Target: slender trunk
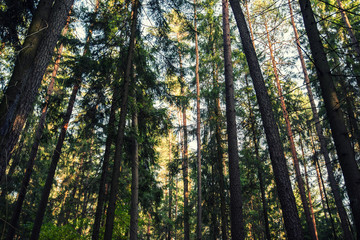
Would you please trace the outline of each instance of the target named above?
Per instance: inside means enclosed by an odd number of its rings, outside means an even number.
[[[351,41],[352,46],[356,53],[355,56],[356,60],[357,58],[358,63],[360,63],[360,47],[359,42],[356,37],[354,31],[352,27],[345,11],[344,10],[341,0],[337,0],[337,2],[341,15],[341,16],[346,28]]]
[[[110,195],[107,213],[105,229],[104,240],[110,240],[112,236],[115,214],[116,202],[119,185],[120,167],[122,151],[123,151],[124,135],[126,120],[127,108],[128,96],[128,92],[130,81],[130,77],[133,55],[134,50],[135,46],[135,38],[137,21],[138,7],[139,3],[138,0],[132,0],[132,11],[131,15],[132,19],[131,26],[131,32],[126,66],[122,99],[121,106],[121,110],[118,128],[116,141],[116,145],[114,161],[111,184]]]
[[[225,160],[223,156],[222,140],[221,133],[221,113],[220,100],[218,96],[217,96],[215,100],[215,106],[216,124],[216,128],[215,132],[217,153],[217,168],[219,177],[220,199],[220,204],[221,226],[221,230],[222,238],[223,240],[227,240],[228,238],[228,230],[227,232],[228,219],[226,211],[226,205],[225,179],[224,172]],[[218,89],[219,86],[218,81],[218,76],[214,77],[215,85]]]
[[[321,88],[327,114],[330,123],[332,135],[334,140],[339,160],[343,173],[352,211],[354,217],[354,221],[357,231],[357,236],[360,240],[360,171],[355,159],[355,157],[347,131],[344,120],[343,114],[340,108],[340,103],[337,96],[329,65],[326,56],[320,37],[313,14],[310,1],[308,0],[299,0],[306,30],[308,37],[313,58]]]
[[[312,219],[306,196],[306,192],[303,179],[302,178],[300,170],[298,158],[297,156],[295,144],[288,113],[286,108],[284,96],[283,95],[279,77],[277,71],[277,67],[276,62],[273,51],[269,33],[266,20],[265,21],[265,27],[270,53],[271,60],[273,68],[275,79],[276,86],[278,90],[278,93],[281,105],[283,116],[285,120],[287,133],[289,140],[290,146],[296,178],[304,211],[309,233],[313,240],[317,240],[318,238],[316,227],[313,223],[315,219]]]
[[[105,146],[105,150],[104,157],[102,165],[101,178],[100,176],[99,190],[97,203],[95,215],[95,219],[93,227],[92,240],[98,240],[99,238],[101,221],[103,213],[106,194],[106,185],[109,168],[109,161],[111,150],[111,146],[113,142],[115,129],[115,124],[116,118],[115,114],[118,107],[118,99],[120,98],[119,93],[119,88],[114,85],[114,90],[111,107],[110,112],[109,120],[107,128],[107,136]]]
[[[303,235],[299,217],[296,206],[295,199],[288,174],[283,148],[272,109],[271,103],[265,84],[254,48],[250,36],[240,4],[237,0],[230,0],[240,34],[244,52],[247,60],[253,82],[265,131],[275,178],[278,194],[282,209],[287,235],[289,239],[303,239]]]
[[[38,93],[39,88],[42,79],[52,55],[59,36],[65,25],[68,14],[73,3],[73,0],[57,0],[51,10],[52,0],[41,1],[39,6],[44,16],[39,16],[33,26],[39,23],[34,32],[29,31],[28,39],[36,37],[23,46],[24,55],[19,54],[9,85],[10,86],[7,90],[0,106],[0,114],[1,118],[0,123],[0,180],[5,172],[6,166],[12,151],[18,139]]]
[[[327,145],[323,133],[320,120],[318,114],[311,88],[310,81],[306,67],[306,64],[302,52],[300,43],[300,39],[295,23],[291,4],[290,0],[288,2],[290,13],[293,30],[294,32],[297,49],[302,67],[304,78],[311,107],[316,130],[320,145],[321,152],[324,157],[328,174],[329,181],[332,192],[334,196],[336,206],[338,210],[341,222],[341,224],[345,239],[351,239],[351,233],[346,221],[347,215],[342,202],[341,199],[340,191],[334,176],[334,172],[326,145]]]
[[[348,121],[349,122],[348,127],[350,131],[352,140],[354,145],[357,143],[360,149],[360,132],[358,126],[357,120],[353,108],[354,98],[350,95],[349,97],[349,88],[344,79],[341,75],[337,79],[341,90],[340,95],[342,99],[345,99],[346,105],[346,110]]]
[[[313,207],[311,194],[310,187],[308,179],[307,168],[307,164],[304,152],[304,150],[301,135],[300,136],[300,143],[302,155],[303,160],[303,164],[305,177],[305,181],[308,193],[308,199],[311,212],[311,213],[313,224],[316,230],[316,223],[314,211]]]
[[[197,239],[200,240],[202,239],[202,231],[201,233],[202,225],[202,208],[201,201],[202,203],[202,198],[201,177],[201,132],[200,107],[200,100],[199,65],[199,54],[198,45],[197,22],[197,17],[196,4],[197,4],[196,0],[194,0],[194,22],[195,40],[195,44],[196,64],[195,68],[196,88],[196,94],[197,98],[196,98],[197,120],[197,129],[196,133],[197,139],[197,173],[198,189],[197,193],[198,197],[197,202]]]
[[[188,181],[189,183],[188,170],[188,151],[187,134],[188,136],[187,127],[186,102],[183,102],[181,108],[182,106],[182,112],[183,142],[183,154],[182,167],[183,173],[184,195],[184,238],[185,240],[189,240],[190,238],[190,225],[189,221],[190,215],[188,203],[189,196]],[[185,98],[185,83],[182,64],[182,56],[180,48],[178,51],[179,56],[180,72],[181,96]],[[179,35],[178,38],[179,40]]]
[[[234,87],[233,78],[233,70],[231,56],[230,28],[229,25],[229,6],[227,0],[222,0],[223,22],[223,29],[224,51],[225,78],[226,98],[226,115],[227,123],[228,145],[229,166],[230,186],[230,207],[231,233],[232,239],[245,239],[245,232],[243,219],[240,175],[238,151],[236,119],[235,106]]]
[[[256,50],[255,44],[253,31],[252,26],[251,20],[250,17],[250,13],[248,5],[248,0],[245,0],[245,5],[246,9],[247,19],[248,23],[251,36],[252,43],[255,50]]]
[[[57,56],[52,74],[45,99],[45,104],[41,111],[41,115],[39,121],[35,134],[35,138],[31,150],[30,155],[20,189],[9,227],[7,237],[10,240],[14,238],[15,232],[17,228],[18,222],[22,208],[23,202],[25,199],[27,188],[28,187],[33,170],[33,168],[39,145],[40,145],[40,140],[43,133],[46,118],[49,104],[49,99],[53,91],[56,76],[58,71],[59,65],[61,59],[63,48],[63,44],[61,44],[57,52]],[[63,37],[65,35],[68,29],[68,25],[70,21],[70,15],[67,20],[67,23],[62,33]]]
[[[74,85],[65,116],[63,121],[61,130],[55,150],[54,150],[51,163],[46,180],[45,186],[44,187],[39,205],[31,235],[31,240],[35,240],[39,238],[39,235],[49,196],[51,189],[55,172],[58,162],[60,158],[62,148],[65,138],[68,126],[73,108],[78,90],[79,90],[81,80],[77,78],[77,83]]]
[[[172,198],[173,192],[172,194],[173,188],[172,184],[173,182],[173,172],[170,167],[169,172],[169,206],[168,213],[169,223],[167,229],[167,240],[171,240],[172,238]],[[171,136],[171,132],[169,129],[169,165],[171,164],[172,160],[172,147]]]
[[[139,183],[139,164],[138,147],[138,143],[137,139],[138,135],[138,118],[136,102],[136,95],[134,95],[134,106],[132,120],[132,126],[134,133],[133,140],[132,138],[133,143],[132,156],[132,173],[131,196],[131,203],[130,218],[131,216],[130,225],[130,240],[136,240],[137,238],[138,222],[138,205]]]
[[[325,189],[323,189],[322,184],[322,180],[320,178],[319,166],[316,164],[314,164],[317,176],[317,178],[319,189],[321,200],[323,208],[324,214],[326,221],[328,221],[328,212],[329,210],[326,205],[325,201],[325,197],[324,195]]]

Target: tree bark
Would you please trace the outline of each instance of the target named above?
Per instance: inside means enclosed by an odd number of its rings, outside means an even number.
[[[190,217],[190,213],[188,201],[189,197],[189,193],[188,184],[189,180],[188,171],[188,143],[187,120],[186,107],[187,103],[184,99],[186,98],[185,93],[185,83],[182,62],[182,54],[180,49],[178,49],[179,60],[180,68],[180,75],[181,95],[183,99],[183,100],[181,108],[182,108],[182,114],[183,120],[182,118],[183,136],[183,153],[182,158],[183,156],[182,165],[183,174],[184,194],[184,238],[185,240],[189,240],[190,238],[190,222],[189,224]],[[178,37],[178,43],[179,41],[179,35]]]
[[[315,219],[312,219],[308,203],[307,201],[306,192],[303,179],[301,173],[295,145],[293,134],[288,113],[286,108],[284,96],[283,95],[279,77],[277,71],[277,67],[276,62],[273,51],[269,33],[266,20],[265,21],[265,28],[270,52],[270,56],[273,68],[275,79],[276,86],[278,91],[278,95],[280,100],[283,116],[285,120],[287,133],[289,140],[290,148],[297,182],[304,211],[310,237],[314,240],[318,240],[318,236],[316,228]]]
[[[229,0],[234,13],[237,24],[239,30],[244,52],[247,60],[253,82],[265,131],[275,178],[278,194],[282,209],[287,235],[289,239],[303,239],[303,235],[301,227],[300,220],[296,207],[295,199],[288,174],[288,170],[286,165],[286,161],[278,130],[272,110],[271,102],[268,94],[257,58],[246,23],[240,4],[237,0]]]
[[[167,229],[167,240],[171,240],[172,238],[172,204],[173,186],[172,187],[173,179],[173,172],[170,167],[169,172],[169,194],[168,213],[169,223]],[[168,164],[170,165],[172,161],[172,144],[171,137],[171,133],[170,129],[168,133],[169,137],[169,162]]]
[[[43,132],[49,103],[49,99],[53,91],[56,76],[58,71],[59,65],[61,59],[63,48],[63,44],[61,44],[57,52],[57,56],[52,74],[45,99],[45,104],[41,111],[41,115],[39,121],[35,134],[35,138],[31,150],[30,155],[25,172],[20,190],[17,199],[10,223],[7,235],[7,239],[12,240],[14,237],[18,224],[18,222],[22,208],[23,202],[25,198],[27,190],[33,170],[33,168],[38,149]],[[63,37],[67,33],[68,27],[70,20],[70,15],[67,20],[67,23],[62,33]]]
[[[38,14],[38,18],[34,18],[34,22],[29,30],[28,37],[23,48],[23,53],[19,55],[10,81],[4,97],[0,106],[0,114],[1,118],[0,123],[0,180],[5,173],[6,165],[11,155],[11,152],[18,140],[20,133],[31,110],[37,95],[40,84],[48,64],[52,56],[54,48],[56,44],[61,31],[65,25],[68,14],[74,0],[57,0],[52,8],[52,0],[40,1]],[[38,36],[43,30],[44,32]]]
[[[232,62],[231,55],[230,29],[229,24],[229,4],[227,0],[222,0],[223,24],[224,57],[225,73],[226,104],[226,115],[227,123],[228,145],[229,168],[230,184],[230,205],[231,235],[232,239],[245,239],[245,234],[242,205],[241,184],[240,179],[239,158],[238,154],[237,131],[236,120],[235,103]]]
[[[197,21],[197,14],[196,7],[198,1],[194,0],[194,22],[195,42],[195,46],[196,64],[195,68],[196,88],[196,104],[197,118],[196,122],[197,126],[196,134],[197,140],[197,179],[198,185],[197,198],[197,239],[200,240],[202,239],[202,231],[201,233],[202,225],[202,199],[201,176],[201,133],[200,104],[200,97],[199,62],[199,55],[198,44]]]
[[[354,222],[357,230],[357,236],[360,240],[360,171],[357,165],[354,154],[345,124],[343,114],[340,108],[340,103],[338,99],[327,58],[323,47],[313,14],[310,1],[308,0],[299,0],[300,6],[304,21],[305,27],[308,37],[313,58],[321,88],[327,114],[330,124],[339,160],[343,173],[347,190],[350,200],[350,204],[354,218]]]
[[[132,0],[132,11],[131,15],[132,19],[131,24],[131,32],[126,66],[122,99],[121,106],[121,110],[117,133],[115,155],[114,159],[114,163],[112,175],[110,195],[107,213],[105,229],[104,240],[112,240],[112,235],[115,215],[116,201],[119,185],[120,167],[122,151],[123,151],[124,135],[126,121],[127,109],[128,96],[128,92],[130,81],[130,77],[132,62],[135,46],[136,37],[135,36],[136,32],[138,9],[139,4],[138,0]]]

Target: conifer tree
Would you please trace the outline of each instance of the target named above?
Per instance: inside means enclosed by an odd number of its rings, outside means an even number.
[[[341,105],[336,93],[332,75],[322,43],[313,13],[310,1],[306,0],[299,0],[300,5],[305,27],[308,37],[311,51],[320,85],[328,119],[330,123],[332,134],[334,140],[337,153],[344,177],[348,195],[350,200],[350,204],[352,211],[357,232],[358,239],[360,235],[360,171],[355,159],[355,156],[350,141],[345,124],[343,114],[340,105]]]
[[[261,71],[253,45],[250,36],[242,10],[239,2],[235,0],[230,0],[230,3],[233,10],[239,31],[243,47],[256,93],[262,119],[265,131],[274,173],[279,198],[283,212],[284,221],[288,238],[293,239],[303,239],[300,221],[295,202],[295,198],[293,194],[285,159],[284,153],[279,134],[272,110],[270,99],[267,92]]]

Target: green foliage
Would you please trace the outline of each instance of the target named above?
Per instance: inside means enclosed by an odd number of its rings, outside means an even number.
[[[63,226],[57,226],[51,223],[48,223],[43,225],[41,231],[39,239],[42,240],[76,240],[85,239],[87,238],[81,236],[75,229],[73,225],[68,224]]]

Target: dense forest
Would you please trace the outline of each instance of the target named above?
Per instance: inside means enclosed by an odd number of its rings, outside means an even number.
[[[132,239],[240,239],[312,239],[360,239],[360,40],[360,0],[59,0],[0,0],[0,239]]]

